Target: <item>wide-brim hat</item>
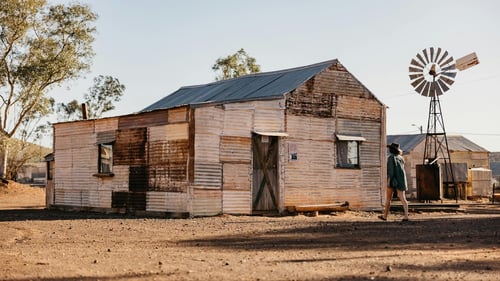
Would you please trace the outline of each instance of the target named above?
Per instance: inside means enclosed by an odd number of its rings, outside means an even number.
[[[397,151],[401,151],[399,152],[403,151],[400,149],[400,144],[398,143],[394,143],[394,142],[389,145],[386,146],[392,150]]]

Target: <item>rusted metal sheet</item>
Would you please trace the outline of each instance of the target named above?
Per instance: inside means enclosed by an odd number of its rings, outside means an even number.
[[[294,115],[287,115],[287,125],[286,130],[289,135],[288,139],[304,139],[309,140],[309,139],[329,141],[333,141],[335,133],[335,118],[322,118],[310,117]]]
[[[338,118],[354,119],[367,120],[380,121],[380,103],[376,100],[350,96],[338,96],[338,103],[336,109],[336,113]]]
[[[310,91],[296,90],[291,93],[287,96],[286,101],[287,113],[299,116],[324,117],[327,118],[334,115],[334,111],[336,101],[336,97],[332,94],[326,93],[317,93],[312,91],[312,88]]]
[[[147,130],[146,126],[141,128],[138,128],[122,130],[116,130],[116,140],[113,148],[114,164],[117,165],[145,165],[147,160],[146,148],[147,140]]]
[[[442,185],[440,167],[439,165],[416,165],[417,189],[417,195],[419,200],[442,200]]]
[[[112,192],[112,208],[125,208],[129,211],[146,211],[146,192]]]
[[[163,110],[147,112],[133,115],[120,116],[118,123],[118,129],[122,130],[134,128],[139,128],[151,126],[155,126],[166,125],[168,122],[168,115],[167,111]]]
[[[96,142],[97,144],[101,144],[110,143],[115,141],[115,132],[114,130],[112,131],[106,131],[98,132],[96,136]]]
[[[187,140],[178,140],[174,141],[158,141],[149,143],[149,190],[181,192],[187,192],[187,168],[188,162],[189,144]]]
[[[129,169],[129,191],[143,192],[147,191],[149,182],[148,177],[148,166],[142,165],[140,166],[130,166]]]
[[[194,188],[193,192],[192,211],[193,216],[210,216],[217,215],[222,213],[222,190],[215,190]]]
[[[189,138],[188,135],[189,132],[188,123],[178,123],[176,124],[168,124],[166,127],[166,139],[170,141],[179,140],[186,140]]]

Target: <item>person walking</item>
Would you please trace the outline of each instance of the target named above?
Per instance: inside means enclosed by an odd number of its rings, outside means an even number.
[[[386,200],[383,214],[378,217],[386,222],[389,211],[391,204],[391,200],[395,191],[397,195],[403,206],[404,214],[403,221],[408,221],[408,203],[406,199],[405,193],[408,188],[407,183],[406,176],[404,168],[404,159],[402,156],[402,151],[398,143],[392,143],[386,147],[390,148],[389,149],[390,155],[387,160],[387,177]]]

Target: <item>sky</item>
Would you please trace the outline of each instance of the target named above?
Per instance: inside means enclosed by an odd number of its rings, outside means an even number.
[[[69,82],[49,93],[58,103],[81,98],[92,85],[92,79],[99,75],[110,75],[119,79],[126,87],[123,98],[107,116],[116,116],[137,112],[181,87],[213,82],[216,75],[211,68],[217,59],[233,54],[241,48],[257,60],[263,72],[278,70],[308,65],[336,58],[381,101],[387,106],[387,134],[417,134],[421,125],[426,132],[430,99],[416,93],[410,83],[408,68],[412,59],[425,48],[439,47],[447,51],[456,59],[476,51],[480,64],[458,73],[455,82],[440,99],[445,128],[448,135],[462,135],[490,151],[500,151],[500,92],[498,88],[500,80],[500,1],[477,0],[473,1],[385,0],[342,0],[254,0],[250,1],[222,0],[185,0],[181,1],[159,0],[81,0],[80,3],[88,4],[99,17],[96,22],[97,34],[93,47],[96,54],[90,72],[80,79]],[[67,3],[63,0],[52,0],[51,3]]]

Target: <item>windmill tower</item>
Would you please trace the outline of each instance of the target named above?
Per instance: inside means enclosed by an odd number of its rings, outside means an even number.
[[[417,93],[426,97],[430,97],[429,111],[425,143],[423,162],[423,167],[417,167],[417,187],[421,192],[422,188],[418,187],[423,181],[428,187],[430,184],[430,192],[424,188],[422,197],[419,191],[419,200],[436,200],[441,199],[441,172],[438,164],[438,160],[444,161],[444,172],[445,178],[452,179],[453,183],[455,178],[453,172],[443,116],[439,97],[449,90],[451,85],[455,82],[455,78],[458,70],[463,70],[479,63],[477,56],[473,53],[456,61],[453,58],[448,52],[440,48],[429,47],[423,50],[419,53],[411,60],[409,68],[409,75],[412,85]],[[457,190],[455,185],[455,199],[457,199]],[[419,172],[424,175],[419,177]]]

